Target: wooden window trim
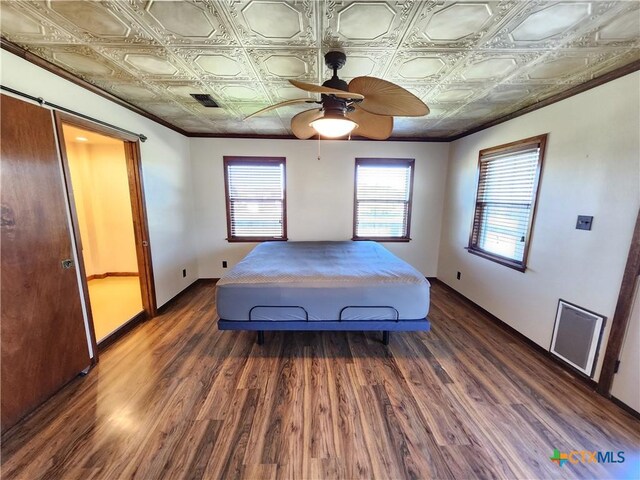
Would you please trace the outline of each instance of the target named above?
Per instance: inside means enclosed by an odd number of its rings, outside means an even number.
[[[412,207],[415,165],[415,159],[401,158],[356,158],[354,168],[354,192],[353,215],[353,241],[367,241],[390,242],[411,242],[410,234],[412,211]],[[361,237],[356,235],[357,219],[357,171],[358,165],[390,165],[394,166],[401,165],[406,165],[410,167],[410,177],[406,235],[402,237]]]
[[[537,203],[539,195],[540,181],[545,154],[548,134],[544,134],[532,137],[485,149],[479,151],[478,157],[476,179],[476,193],[473,204],[474,206],[468,244],[466,250],[470,253],[492,261],[501,265],[514,269],[523,273],[526,271],[531,239],[537,208]],[[540,152],[533,188],[533,195],[531,201],[532,206],[529,216],[523,255],[523,259],[521,262],[486,251],[473,245],[472,241],[477,209],[479,188],[480,184],[481,162],[483,155],[502,153],[515,152],[519,150],[532,145],[538,145]]]
[[[286,157],[280,157],[237,156],[223,156],[223,162],[225,193],[226,214],[227,226],[227,236],[226,240],[230,243],[243,243],[275,241],[287,241],[287,204],[286,171]],[[283,236],[278,238],[272,237],[260,237],[232,236],[231,223],[231,217],[229,191],[228,176],[227,168],[230,163],[258,166],[268,166],[276,164],[280,164],[284,165],[283,180],[284,189],[283,190]]]
[[[374,241],[386,243],[395,242],[402,243],[402,242],[406,243],[411,241],[411,237],[354,237],[350,240],[355,241]]]

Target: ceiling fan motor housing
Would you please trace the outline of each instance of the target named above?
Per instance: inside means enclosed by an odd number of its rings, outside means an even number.
[[[346,56],[343,52],[337,51],[331,51],[326,53],[324,57],[326,66],[330,69],[335,71],[343,67],[346,62]]]
[[[339,90],[348,91],[348,85],[345,81],[340,79],[336,76],[335,76],[330,79],[324,82],[322,85],[326,87],[337,89]]]
[[[343,67],[346,62],[346,56],[343,52],[337,51],[331,51],[325,54],[325,65],[334,72],[332,78],[324,82],[323,86],[340,90],[348,91],[348,85],[345,81],[338,78],[336,71]]]
[[[347,111],[347,104],[346,100],[326,95],[322,95],[323,101],[322,100],[323,110],[325,113],[325,117],[329,115],[332,116],[344,116]]]

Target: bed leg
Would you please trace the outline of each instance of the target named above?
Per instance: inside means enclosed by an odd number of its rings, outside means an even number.
[[[259,345],[263,345],[264,343],[264,331],[257,331],[257,344]]]
[[[383,331],[383,344],[385,345],[389,345],[390,337],[390,332],[388,331]]]

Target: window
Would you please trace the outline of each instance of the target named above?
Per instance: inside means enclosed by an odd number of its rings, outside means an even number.
[[[355,167],[354,240],[405,241],[409,241],[414,163],[414,159],[381,159],[357,158]]]
[[[531,230],[534,216],[537,192],[547,136],[543,135],[480,151],[479,160],[479,176],[474,217],[469,244],[468,251],[521,271],[525,271]]]
[[[227,218],[228,241],[253,241],[286,240],[286,201],[285,178],[285,159],[268,157],[228,157],[224,156],[224,166]]]

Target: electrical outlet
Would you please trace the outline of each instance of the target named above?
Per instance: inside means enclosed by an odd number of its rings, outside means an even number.
[[[186,269],[183,269],[182,272],[183,279],[184,278],[186,277]]]
[[[456,279],[457,277],[457,280],[460,280],[461,278],[461,273],[459,270],[457,273]]]
[[[227,268],[227,261],[222,261],[222,266],[223,268]]]

